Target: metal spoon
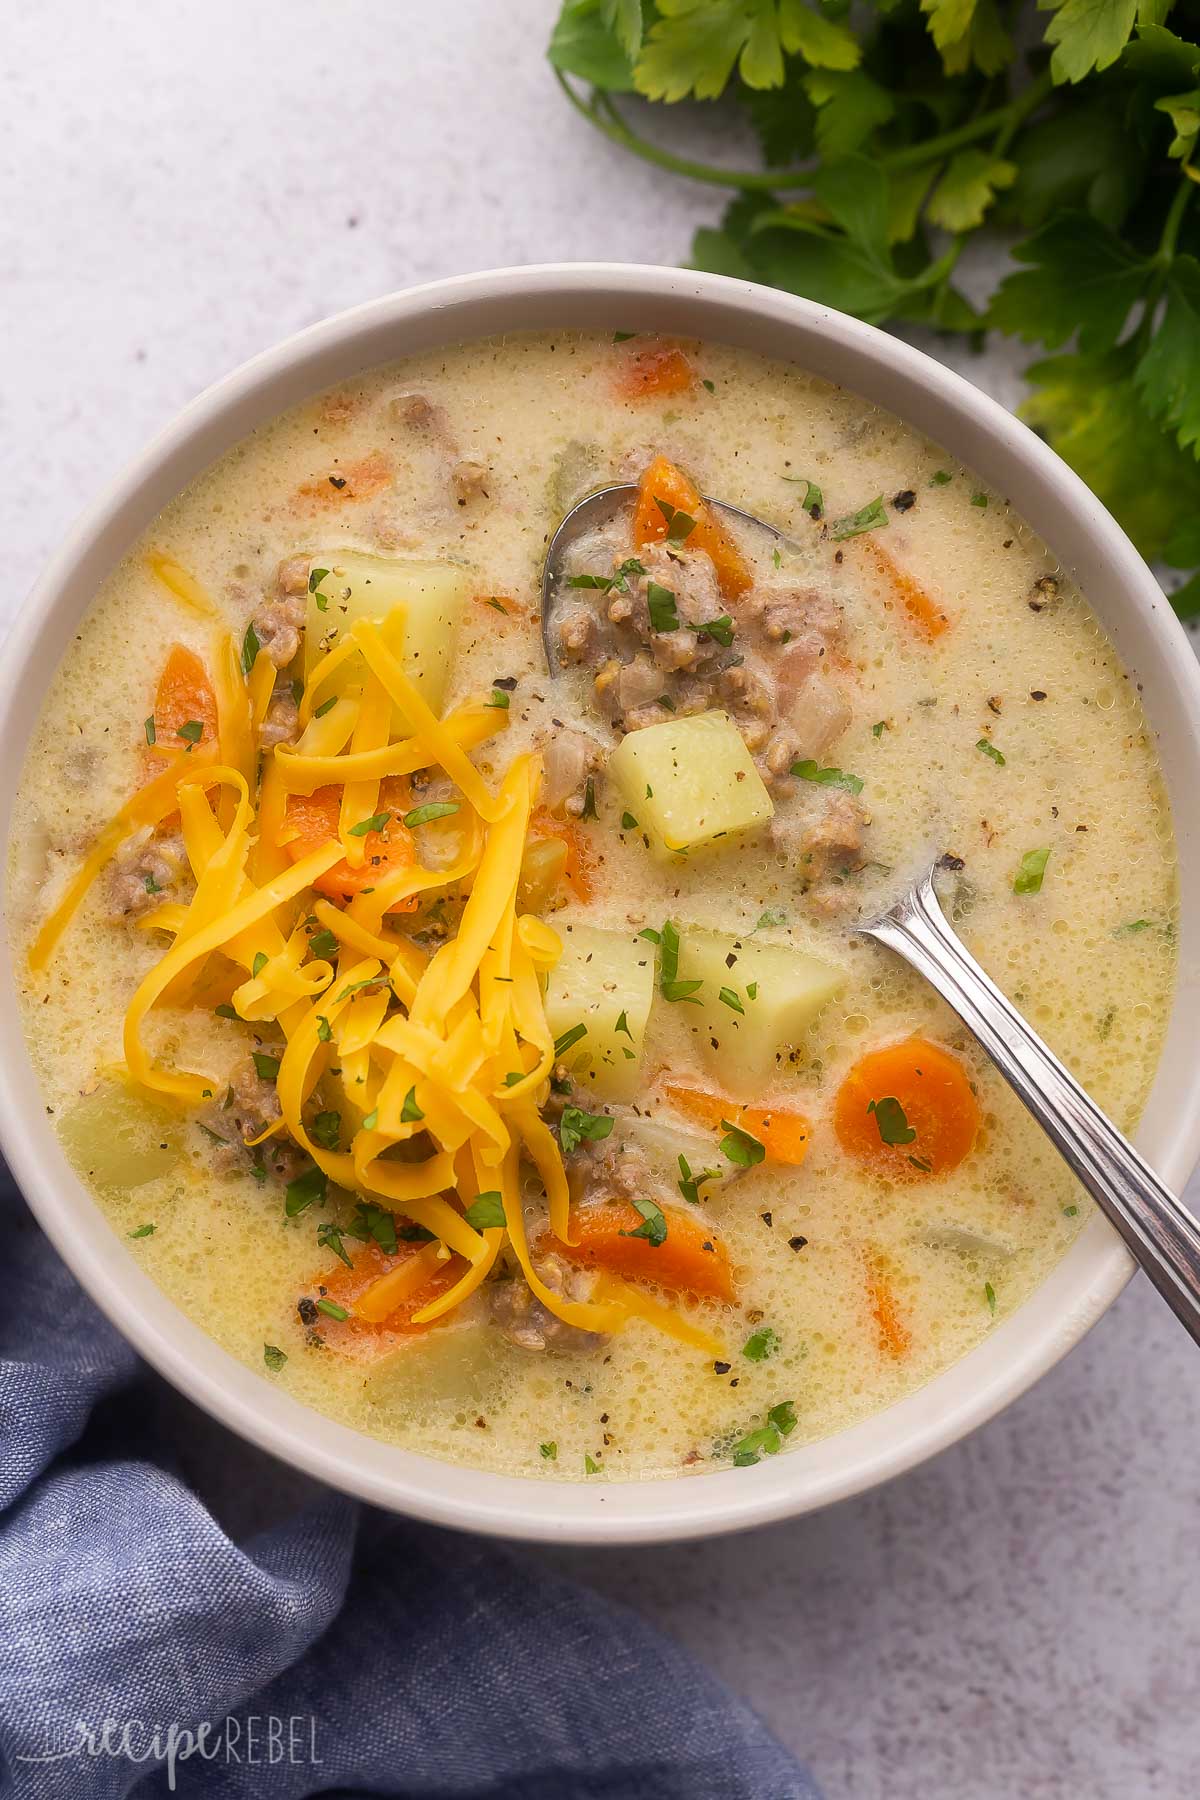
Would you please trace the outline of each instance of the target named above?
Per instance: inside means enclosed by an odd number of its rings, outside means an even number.
[[[890,909],[855,929],[892,949],[924,976],[960,1017],[1122,1237],[1129,1250],[1196,1342],[1200,1341],[1200,1223],[1170,1191],[1019,1014],[963,946],[943,915],[934,892],[932,869]]]
[[[542,577],[541,614],[543,645],[548,669],[552,677],[560,672],[560,664],[552,630],[552,610],[563,588],[563,565],[567,551],[575,540],[614,512],[621,502],[635,499],[638,492],[637,484],[614,484],[594,491],[576,504],[563,517],[549,542]],[[796,541],[767,521],[718,499],[703,495],[704,505],[761,530],[775,542],[795,551],[800,549]]]

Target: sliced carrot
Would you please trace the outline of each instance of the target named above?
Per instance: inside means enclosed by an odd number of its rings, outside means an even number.
[[[642,1215],[631,1202],[614,1200],[581,1208],[572,1217],[572,1231],[578,1242],[568,1245],[552,1240],[556,1253],[585,1265],[599,1267],[629,1279],[650,1282],[665,1289],[730,1301],[734,1294],[728,1251],[705,1223],[689,1211],[673,1207],[662,1208],[667,1228],[666,1238],[656,1247],[646,1236],[634,1236],[646,1226]]]
[[[807,1118],[796,1112],[776,1107],[767,1108],[741,1105],[718,1093],[668,1080],[662,1090],[676,1108],[690,1118],[718,1130],[724,1120],[736,1125],[762,1143],[769,1161],[798,1167],[805,1160],[811,1137],[811,1126]]]
[[[163,757],[176,757],[188,744],[211,743],[217,738],[218,720],[216,696],[203,662],[195,651],[176,643],[171,649],[158,680],[153,712],[154,756],[147,758],[148,774],[159,773]],[[203,728],[198,734],[189,728],[198,724]]]
[[[656,457],[641,476],[634,518],[634,539],[639,548],[665,540],[670,528],[669,520],[672,509],[696,521],[686,538],[687,546],[705,551],[713,562],[722,594],[729,600],[736,600],[753,585],[753,574],[729,533],[720,525],[690,479],[664,457]]]
[[[863,550],[871,559],[892,590],[895,597],[918,629],[931,639],[940,636],[949,626],[950,620],[941,605],[917,579],[897,564],[887,550],[873,538],[865,535],[859,540]]]
[[[340,1263],[312,1278],[308,1296],[316,1302],[324,1298],[349,1315],[344,1320],[319,1309],[316,1325],[327,1347],[358,1360],[372,1360],[398,1347],[406,1338],[434,1328],[437,1321],[427,1325],[414,1325],[412,1316],[441,1295],[461,1277],[467,1266],[464,1259],[454,1255],[418,1288],[406,1295],[386,1317],[376,1322],[367,1320],[354,1313],[355,1304],[377,1281],[402,1266],[425,1247],[421,1244],[400,1242],[393,1256],[374,1243],[363,1245],[346,1238],[345,1247],[354,1267],[348,1268]]]
[[[544,808],[537,808],[530,818],[529,837],[535,841],[558,839],[566,846],[563,878],[574,898],[586,903],[593,897],[598,856],[587,828],[573,819],[556,817]]]
[[[390,485],[393,477],[393,467],[388,457],[381,450],[374,450],[353,464],[335,465],[327,474],[304,483],[297,490],[297,498],[313,504],[333,506],[370,499]]]
[[[397,869],[410,867],[417,861],[412,833],[402,824],[402,816],[409,807],[411,796],[407,780],[393,777],[381,783],[379,810],[392,813],[382,831],[371,831],[365,836],[363,865],[353,868],[344,859],[316,880],[315,889],[333,899],[348,899],[377,883],[385,875]],[[293,864],[338,835],[343,788],[328,785],[307,796],[292,793],[287,798],[282,837],[283,847]],[[389,910],[396,912],[413,912],[420,905],[417,895],[404,898]]]
[[[947,1173],[957,1167],[972,1150],[981,1125],[980,1109],[964,1065],[951,1052],[922,1038],[915,1037],[868,1053],[850,1069],[836,1096],[833,1119],[839,1141],[848,1154],[898,1182],[911,1182]]]
[[[902,1315],[886,1260],[878,1253],[868,1253],[865,1262],[866,1286],[869,1309],[876,1326],[879,1344],[883,1353],[899,1358],[906,1354],[912,1344],[912,1333]]]
[[[618,395],[627,399],[658,398],[676,396],[692,390],[696,386],[697,377],[693,366],[685,354],[676,346],[656,345],[632,351],[622,358],[616,384]]]

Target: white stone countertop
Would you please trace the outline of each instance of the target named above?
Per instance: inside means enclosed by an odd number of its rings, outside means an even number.
[[[559,259],[684,260],[693,226],[718,217],[722,195],[630,162],[591,133],[560,99],[541,54],[556,0],[210,0],[191,6],[44,0],[8,13],[0,91],[7,128],[0,149],[0,277],[3,317],[0,625],[11,616],[70,521],[148,437],[209,382],[284,335],[343,307],[415,281],[492,265]],[[647,1551],[551,1551],[544,1558],[630,1603],[679,1637],[748,1699],[814,1768],[831,1800],[1169,1800],[1196,1794],[1200,1747],[1200,1506],[1200,1359],[1140,1277],[1081,1347],[1020,1403],[969,1440],[886,1488],[813,1517],[714,1544]],[[212,1427],[199,1434],[228,1491],[250,1492],[261,1511],[287,1503],[291,1478]],[[1009,405],[1018,393],[1016,360],[1001,346],[957,365]],[[704,125],[680,115],[680,130],[703,143]]]

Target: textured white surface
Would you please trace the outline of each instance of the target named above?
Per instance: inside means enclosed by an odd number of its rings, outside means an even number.
[[[9,617],[71,518],[132,452],[205,384],[280,336],[344,306],[411,282],[486,265],[565,258],[680,261],[694,224],[719,215],[721,195],[632,164],[588,132],[560,99],[540,55],[555,0],[256,0],[213,0],[190,8],[48,0],[7,17],[0,92],[9,129],[0,148],[4,357],[0,412],[7,478],[0,489],[0,540],[7,545],[0,623]],[[972,1439],[887,1489],[805,1521],[710,1546],[651,1552],[545,1554],[675,1631],[756,1705],[815,1768],[833,1800],[1169,1800],[1194,1793],[1200,1750],[1200,1617],[1194,1587],[1199,1548],[1200,1360],[1140,1278],[1079,1350],[1017,1406]],[[261,1515],[290,1502],[298,1483],[163,1397],[184,1454],[230,1509]],[[1017,395],[1014,358],[1002,347],[958,366],[1008,404]]]

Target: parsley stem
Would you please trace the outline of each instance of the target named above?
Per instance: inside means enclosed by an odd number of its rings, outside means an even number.
[[[956,128],[877,158],[878,164],[888,170],[919,167],[928,162],[939,160],[949,153],[999,131],[993,148],[1001,155],[1025,118],[1040,105],[1054,85],[1047,69],[1009,102],[981,114]]]
[[[568,100],[581,115],[603,135],[645,161],[702,183],[739,189],[772,191],[811,186],[811,170],[732,170],[680,157],[651,143],[634,132],[624,120],[606,90],[594,89],[591,104],[584,101],[559,70],[555,69],[554,74]]]
[[[1180,178],[1164,224],[1155,262],[1158,267],[1165,270],[1173,261],[1184,214],[1190,198],[1195,189],[1195,184],[1185,172]]]

